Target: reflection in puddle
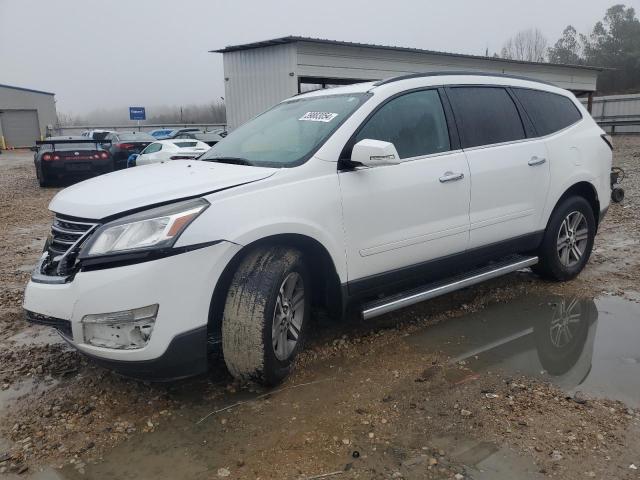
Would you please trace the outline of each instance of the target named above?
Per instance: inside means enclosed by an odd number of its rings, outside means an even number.
[[[640,337],[640,305],[615,297],[605,297],[598,300],[555,297],[539,297],[531,296],[504,304],[494,305],[474,314],[454,319],[434,327],[428,328],[408,339],[408,343],[420,349],[440,351],[451,357],[451,362],[463,362],[475,370],[498,370],[539,377],[550,381],[569,393],[579,390],[590,395],[620,400],[634,407],[640,407]]]

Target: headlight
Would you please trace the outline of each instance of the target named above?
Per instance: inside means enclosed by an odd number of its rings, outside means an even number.
[[[179,202],[137,213],[106,224],[99,228],[83,247],[80,253],[80,258],[84,258],[133,251],[171,247],[189,224],[203,211],[210,205],[204,198]]]

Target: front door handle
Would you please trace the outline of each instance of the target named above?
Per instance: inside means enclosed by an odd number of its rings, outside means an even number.
[[[460,180],[464,178],[464,174],[462,173],[454,173],[450,171],[446,171],[444,175],[439,178],[439,182],[443,183]]]
[[[528,162],[528,165],[531,166],[535,166],[544,164],[546,162],[546,158],[542,157],[533,156]]]

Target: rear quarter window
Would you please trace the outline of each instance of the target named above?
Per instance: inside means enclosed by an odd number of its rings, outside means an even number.
[[[195,147],[197,146],[197,141],[187,142],[189,141],[186,141],[182,142],[174,142],[174,144],[178,147],[182,148]]]
[[[503,87],[494,87],[475,86],[471,87],[450,87],[447,92],[453,106],[456,122],[460,131],[463,148],[467,148],[525,139],[525,131],[516,106],[508,92]]]
[[[539,136],[545,136],[563,129],[581,120],[582,116],[580,112],[573,102],[567,97],[554,93],[536,90],[519,88],[513,88],[514,93],[523,106],[534,125],[536,131]]]

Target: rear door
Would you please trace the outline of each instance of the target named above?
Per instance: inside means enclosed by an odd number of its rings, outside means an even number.
[[[350,292],[358,293],[385,283],[394,283],[420,271],[421,264],[433,259],[464,251],[468,242],[469,206],[469,172],[465,156],[457,144],[457,137],[452,141],[438,89],[427,89],[403,94],[387,101],[366,120],[350,143],[368,139],[387,141],[394,144],[402,161],[397,165],[342,171],[339,176],[342,199]]]
[[[471,249],[509,240],[527,240],[525,236],[536,232],[543,211],[550,181],[550,172],[545,143],[534,135],[531,124],[508,89],[498,86],[460,86],[447,88],[447,93],[452,105],[462,144],[468,160],[471,178],[470,227],[469,249]]]

